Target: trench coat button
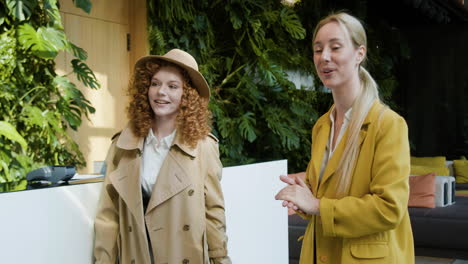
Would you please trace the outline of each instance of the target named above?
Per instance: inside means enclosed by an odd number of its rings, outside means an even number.
[[[321,262],[327,262],[328,261],[328,257],[324,255],[321,255],[323,256],[319,256],[321,257],[319,258]]]
[[[191,196],[194,194],[194,191],[195,190],[191,189],[188,191],[188,195]]]
[[[188,225],[184,225],[183,230],[186,231],[190,230],[190,226]]]
[[[128,232],[132,232],[132,227],[130,226],[128,226]]]
[[[189,262],[189,260],[187,259],[185,259],[181,262],[184,264],[188,264]]]

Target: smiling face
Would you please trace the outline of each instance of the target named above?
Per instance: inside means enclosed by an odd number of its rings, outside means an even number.
[[[153,75],[148,92],[148,96],[149,102],[157,120],[164,121],[176,122],[176,118],[180,107],[183,90],[184,81],[183,80],[183,76],[179,69],[173,66],[163,66]]]
[[[355,48],[347,30],[336,21],[331,21],[320,28],[317,33],[313,43],[314,63],[318,74],[324,86],[332,90],[339,88],[356,81],[359,81],[359,77],[358,73],[359,65],[362,61],[365,54],[365,48],[362,46]]]

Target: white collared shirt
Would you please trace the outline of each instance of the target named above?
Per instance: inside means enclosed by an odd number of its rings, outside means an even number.
[[[145,193],[149,196],[151,196],[152,191],[160,170],[165,159],[169,151],[175,136],[176,130],[175,130],[169,135],[163,138],[159,142],[152,129],[150,128],[148,135],[145,139],[141,163],[140,177],[141,185]]]
[[[324,156],[322,160],[322,164],[320,172],[320,179],[322,178],[325,168],[328,162],[331,158],[336,148],[339,144],[345,132],[348,125],[349,125],[352,108],[348,109],[348,110],[345,114],[345,116],[343,122],[333,149],[331,148],[332,142],[334,135],[335,125],[334,114],[336,110],[333,108],[329,115],[331,122],[331,130],[328,142],[326,148]]]

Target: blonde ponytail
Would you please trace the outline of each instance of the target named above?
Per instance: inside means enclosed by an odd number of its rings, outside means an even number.
[[[351,178],[353,174],[353,170],[359,154],[359,134],[364,121],[375,100],[379,100],[377,85],[375,81],[364,67],[360,66],[359,73],[361,84],[361,92],[353,103],[352,108],[353,109],[348,127],[348,134],[346,144],[337,169],[336,174],[339,179],[337,189],[336,198],[340,198],[347,195],[350,187]]]

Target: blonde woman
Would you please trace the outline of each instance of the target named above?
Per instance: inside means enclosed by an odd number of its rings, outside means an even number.
[[[95,223],[95,240],[94,251],[95,263],[147,264],[151,263],[210,264],[231,264],[228,254],[223,194],[220,185],[222,166],[219,157],[218,140],[210,133],[208,104],[210,93],[208,85],[200,72],[196,61],[189,53],[178,49],[174,49],[162,56],[145,56],[136,63],[133,79],[129,86],[130,103],[127,110],[130,121],[127,127],[120,133],[114,137],[106,161],[107,169]]]
[[[376,83],[363,66],[366,58],[367,43],[365,30],[359,20],[348,14],[341,12],[329,16],[320,21],[315,30],[313,38],[313,58],[316,70],[325,87],[331,90],[334,102],[330,110],[317,121],[312,131],[312,144],[311,160],[307,168],[305,182],[298,178],[279,177],[288,185],[276,195],[276,199],[283,200],[283,205],[294,209],[302,216],[310,220],[303,238],[300,264],[321,263],[345,264],[362,263],[410,264],[415,262],[412,232],[407,207],[409,192],[408,178],[410,170],[410,158],[407,126],[404,119],[380,102]]]

